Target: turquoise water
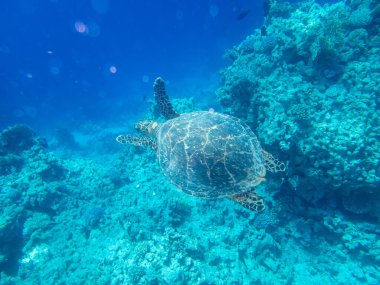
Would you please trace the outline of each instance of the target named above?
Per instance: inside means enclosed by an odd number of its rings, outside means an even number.
[[[127,1],[49,1],[42,5],[30,0],[2,4],[0,55],[1,96],[0,104],[0,284],[324,284],[380,284],[380,4],[374,0],[320,2],[298,1],[268,1],[253,3],[248,1],[194,2],[165,1],[158,3]],[[269,169],[263,150],[285,165],[285,171],[267,172],[264,180],[254,188],[265,204],[265,210],[257,214],[226,198],[203,199],[186,194],[171,183],[159,151],[163,138],[143,135],[135,130],[134,123],[146,119],[169,125],[155,101],[152,82],[159,76],[163,78],[174,109],[179,114],[201,111],[223,113],[239,118],[243,128],[225,128],[216,136],[221,139],[209,156],[210,161],[218,157],[220,148],[228,149],[231,134],[253,131],[260,145],[254,152],[260,165]],[[182,156],[167,166],[179,177],[191,177],[200,167],[197,160]],[[120,144],[115,139],[121,134],[147,138],[156,142],[158,149]],[[203,153],[205,131],[215,141],[212,130],[197,128],[194,140],[187,143],[192,153]],[[210,176],[218,191],[223,192],[230,181],[213,168]],[[226,169],[239,169],[247,160],[226,160]],[[173,139],[179,143],[188,137],[184,132]]]

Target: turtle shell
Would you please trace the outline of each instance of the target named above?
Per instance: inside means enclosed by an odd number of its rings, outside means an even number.
[[[249,191],[256,185],[260,183],[265,175],[265,162],[260,145],[255,135],[249,127],[238,119],[231,116],[214,112],[192,112],[181,115],[162,124],[157,133],[158,148],[157,153],[161,169],[165,176],[182,191],[193,196],[208,198],[215,198],[228,196]]]

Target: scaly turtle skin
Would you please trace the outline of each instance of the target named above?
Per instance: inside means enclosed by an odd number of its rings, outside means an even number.
[[[117,137],[117,141],[124,144],[130,144],[142,146],[149,146],[156,150],[161,170],[169,181],[182,191],[192,196],[204,198],[220,198],[225,197],[233,200],[248,209],[258,212],[264,210],[264,202],[256,193],[253,187],[265,180],[266,169],[272,172],[284,171],[284,164],[275,159],[261,148],[256,136],[248,126],[235,117],[214,112],[193,112],[180,115],[173,108],[165,90],[164,82],[161,78],[157,78],[154,85],[155,97],[161,113],[168,120],[161,124],[154,121],[142,121],[136,124],[137,129],[151,137],[141,136],[121,135]]]

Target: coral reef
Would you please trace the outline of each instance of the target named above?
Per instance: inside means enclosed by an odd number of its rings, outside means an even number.
[[[377,11],[376,1],[363,1],[341,2],[323,7],[312,1],[303,2],[293,7],[288,18],[279,14],[284,4],[279,1],[273,1],[266,20],[266,36],[258,30],[233,49],[235,56],[231,65],[222,72],[222,86],[215,92],[225,112],[244,119],[258,135],[261,142],[271,151],[277,148],[279,157],[288,162],[288,182],[294,190],[294,195],[298,195],[315,205],[320,205],[324,199],[341,199],[345,209],[353,213],[369,213],[376,217],[380,217],[379,208],[374,201],[379,200],[380,179],[379,170],[380,144],[379,135],[380,131],[379,90],[380,66],[379,62],[380,47],[378,43],[380,24],[374,20],[374,15]]]
[[[282,1],[272,0],[267,12],[266,35],[258,30],[243,43],[227,52],[233,63],[222,72],[223,84],[216,93],[225,111],[245,120],[259,136],[264,148],[287,162],[287,173],[282,177],[271,177],[255,189],[266,198],[267,208],[262,214],[256,214],[227,199],[198,199],[177,191],[161,174],[154,150],[120,146],[113,140],[118,128],[95,127],[82,132],[88,138],[87,153],[79,150],[72,134],[61,130],[60,140],[52,154],[46,142],[26,126],[11,126],[0,133],[0,284],[203,284],[378,284],[380,279],[380,230],[378,225],[380,213],[379,114],[380,43],[379,26],[380,5],[373,0],[352,0],[322,7],[313,2],[304,2],[295,6]],[[174,101],[175,106],[181,113],[199,108],[193,100]],[[68,151],[70,155],[57,156]]]
[[[2,212],[0,223],[0,266],[2,282],[6,284],[33,284],[43,280],[46,284],[95,282],[103,284],[219,284],[223,279],[239,284],[247,284],[246,280],[260,284],[271,283],[314,283],[341,284],[353,281],[359,283],[376,284],[380,273],[373,264],[379,264],[380,246],[378,242],[379,230],[376,224],[368,222],[351,222],[337,210],[328,211],[308,206],[296,196],[281,195],[274,191],[268,199],[268,210],[261,214],[254,214],[227,200],[202,200],[185,195],[174,188],[161,174],[153,151],[128,147],[114,155],[110,154],[112,163],[99,163],[84,157],[61,160],[56,157],[53,161],[65,169],[65,176],[57,178],[52,171],[52,179],[44,180],[35,167],[29,168],[26,162],[19,172],[0,176],[0,200]],[[30,161],[40,160],[41,165],[45,165],[48,151],[28,152]],[[273,180],[265,185],[271,189],[279,188],[278,181]],[[297,216],[292,207],[303,213]],[[262,186],[257,190],[269,194]],[[357,205],[348,199],[344,203]]]

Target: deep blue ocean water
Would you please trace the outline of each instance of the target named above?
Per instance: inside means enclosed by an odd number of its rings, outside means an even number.
[[[40,1],[14,1],[2,4],[1,31],[2,36],[1,51],[1,115],[1,127],[17,122],[33,124],[37,127],[45,120],[56,123],[62,120],[101,120],[117,116],[118,112],[134,112],[145,104],[143,98],[151,96],[151,87],[156,76],[163,76],[173,83],[174,90],[188,89],[196,91],[197,85],[217,83],[216,73],[225,63],[222,57],[225,49],[240,41],[256,27],[263,24],[263,14],[262,3],[249,1],[230,1],[222,2],[202,1],[194,2],[172,1],[71,1]],[[242,20],[237,19],[238,15],[249,10],[249,14]],[[123,108],[115,109],[115,105],[124,104]],[[83,33],[75,29],[83,25]],[[110,72],[111,67],[117,68],[115,73]]]
[[[0,10],[0,284],[300,284],[380,284],[380,92],[380,4],[375,0],[319,1],[179,0],[147,1],[141,0],[17,0],[1,2]],[[244,127],[234,129],[225,126],[215,149],[236,134],[251,142],[252,136],[260,142],[254,162],[267,169],[266,182],[254,184],[266,207],[262,213],[252,212],[228,199],[203,199],[184,194],[170,183],[172,173],[182,181],[217,157],[218,151],[203,157],[213,125],[203,128],[200,120],[189,149],[195,144],[194,158],[186,153],[188,146],[183,131],[173,135],[173,142],[184,143],[185,155],[164,165],[161,150],[121,145],[115,139],[119,134],[138,135],[138,145],[143,137],[134,130],[137,120],[150,119],[164,123],[167,118],[154,101],[153,85],[157,77],[163,78],[175,110],[180,114],[199,110],[229,114],[240,119]],[[219,192],[225,191],[225,184],[248,171],[247,155],[236,159],[216,159],[208,177]],[[281,170],[270,174],[272,165],[280,166]],[[160,135],[149,139],[160,142]],[[229,152],[226,142],[223,157]],[[224,171],[217,167],[222,160]]]
[[[227,64],[223,57],[225,50],[236,44],[263,24],[263,1],[234,0],[228,1],[193,1],[188,3],[181,1],[118,1],[110,3],[104,0],[92,1],[43,1],[24,0],[7,2],[1,5],[1,28],[2,42],[0,47],[1,65],[1,126],[4,127],[11,123],[27,123],[40,128],[48,121],[55,123],[70,120],[102,120],[116,116],[116,112],[135,112],[138,106],[145,107],[143,99],[150,96],[153,79],[158,76],[162,76],[171,81],[175,95],[185,89],[195,93],[199,86],[218,84],[217,71]],[[125,105],[120,109],[112,109],[126,101],[134,103]],[[79,33],[76,27],[82,24],[85,30]],[[109,72],[111,67],[116,67],[116,73]]]

